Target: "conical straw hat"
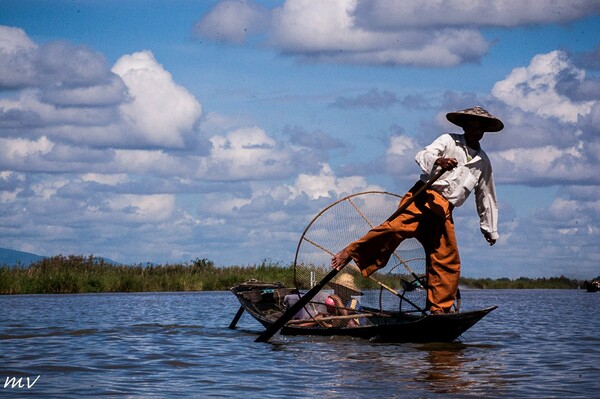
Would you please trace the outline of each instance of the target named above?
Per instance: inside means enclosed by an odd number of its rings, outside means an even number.
[[[447,113],[446,118],[454,124],[464,128],[468,123],[474,120],[478,121],[486,132],[499,132],[505,127],[501,120],[491,114],[479,106],[455,112]]]
[[[352,295],[362,295],[358,287],[355,285],[354,278],[351,274],[347,273],[342,273],[332,282],[330,282],[330,285],[337,285],[346,288],[352,292]]]

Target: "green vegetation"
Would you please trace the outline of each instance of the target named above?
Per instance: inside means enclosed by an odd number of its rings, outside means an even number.
[[[464,286],[471,288],[490,289],[576,289],[584,285],[581,281],[568,279],[567,277],[561,276],[562,277],[542,278],[531,279],[523,277],[513,280],[507,278],[495,279],[481,279],[461,278],[460,283]]]
[[[173,291],[201,291],[226,290],[238,283],[246,281],[252,278],[264,281],[276,281],[293,286],[293,268],[264,262],[259,266],[238,267],[216,267],[210,260],[198,259],[190,264],[166,265],[137,265],[129,266],[109,264],[98,258],[71,255],[67,257],[61,255],[41,260],[26,267],[0,267],[0,294],[86,293],[109,292],[150,292]]]
[[[280,282],[288,286],[294,286],[294,266],[283,266],[277,263],[264,262],[260,265],[219,267],[207,259],[197,259],[189,264],[163,265],[112,265],[99,258],[70,255],[66,256],[59,255],[41,260],[28,266],[0,267],[0,294],[92,293],[105,292],[150,292],[173,291],[203,291],[226,290],[238,283],[254,279],[267,282]],[[544,288],[575,289],[583,285],[582,282],[561,276],[556,278],[546,278],[532,279],[523,277],[515,280],[504,279],[481,279],[461,278],[461,286],[486,289],[523,288]],[[393,277],[382,274],[379,276],[387,285]]]

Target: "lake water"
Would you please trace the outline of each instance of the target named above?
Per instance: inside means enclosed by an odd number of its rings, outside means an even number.
[[[499,308],[478,323],[454,344],[380,344],[358,339],[315,337],[284,337],[277,335],[268,343],[253,342],[262,327],[245,313],[234,331],[227,327],[239,306],[233,295],[227,292],[0,296],[0,397],[78,398],[108,396],[142,398],[200,397],[205,398],[452,398],[472,397],[489,398],[600,398],[600,293],[588,293],[582,290],[462,290],[463,309],[475,309],[498,304]]]

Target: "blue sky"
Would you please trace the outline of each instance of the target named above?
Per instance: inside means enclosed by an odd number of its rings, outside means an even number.
[[[246,1],[0,1],[0,246],[45,255],[91,253],[125,263],[185,262],[204,257],[222,266],[255,264],[266,260],[291,264],[302,230],[318,211],[346,194],[375,189],[404,194],[420,173],[413,155],[441,133],[461,131],[445,120],[445,113],[481,104],[506,124],[504,132],[486,135],[481,143],[492,160],[499,199],[501,240],[490,248],[480,233],[473,199],[454,212],[465,277],[594,277],[600,274],[600,204],[598,167],[600,163],[600,2],[578,1],[460,2],[328,0]]]

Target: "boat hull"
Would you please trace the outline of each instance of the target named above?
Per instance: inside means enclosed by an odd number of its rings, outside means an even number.
[[[351,327],[325,327],[317,325],[308,327],[288,324],[281,328],[281,335],[347,336],[368,339],[379,342],[450,342],[454,341],[485,316],[498,307],[494,306],[485,309],[456,313],[429,315],[425,316],[400,312],[381,312],[376,309],[362,308],[367,312],[372,311],[373,316],[369,318],[370,324]],[[292,288],[287,288],[280,284],[266,283],[252,281],[236,285],[230,289],[240,302],[242,308],[266,328],[270,326],[282,315],[285,310],[282,299],[288,294],[298,292]]]
[[[594,281],[585,281],[585,287],[588,293],[589,292],[599,292],[600,290],[600,281],[596,280],[592,280]]]

